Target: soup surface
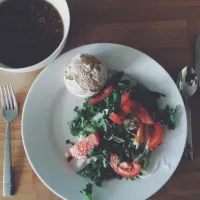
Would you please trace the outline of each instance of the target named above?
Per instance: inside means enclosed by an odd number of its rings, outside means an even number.
[[[15,68],[19,68],[26,67],[36,64],[43,60],[52,54],[54,50],[58,47],[61,42],[63,38],[64,30],[63,23],[60,15],[58,11],[49,3],[43,0],[7,0],[0,4],[0,62],[9,67]]]

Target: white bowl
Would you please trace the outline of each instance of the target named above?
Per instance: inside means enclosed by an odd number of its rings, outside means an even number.
[[[5,71],[12,72],[29,72],[34,71],[46,66],[50,63],[57,57],[59,56],[63,49],[67,40],[67,38],[70,26],[70,18],[69,9],[66,0],[46,0],[46,1],[51,3],[58,11],[59,12],[63,22],[64,29],[64,33],[63,38],[60,44],[54,51],[50,56],[38,63],[34,65],[21,68],[13,68],[0,63],[0,69]],[[0,0],[0,3],[4,2],[6,0]]]
[[[144,179],[139,179],[135,181],[130,181],[114,179],[115,180],[104,181],[102,187],[93,187],[94,200],[113,200],[130,199],[143,200],[148,198],[162,187],[168,180],[174,172],[179,163],[185,146],[187,131],[187,124],[185,108],[180,94],[174,82],[167,72],[156,62],[146,55],[134,49],[125,46],[114,44],[93,44],[80,47],[72,50],[62,55],[46,68],[37,78],[31,88],[27,97],[24,107],[22,119],[22,138],[26,154],[33,169],[46,186],[62,198],[68,200],[86,200],[85,196],[79,192],[90,181],[76,174],[77,167],[73,161],[68,163],[64,155],[68,146],[64,142],[70,137],[69,128],[67,122],[73,119],[75,115],[73,108],[82,104],[83,99],[72,94],[66,89],[63,79],[66,63],[70,61],[72,57],[79,53],[86,53],[91,54],[97,57],[111,69],[122,70],[133,79],[143,84],[151,90],[160,92],[166,95],[166,98],[162,98],[160,104],[163,108],[168,103],[173,109],[176,105],[180,105],[176,117],[176,129],[165,132],[163,142],[151,155],[148,173]]]

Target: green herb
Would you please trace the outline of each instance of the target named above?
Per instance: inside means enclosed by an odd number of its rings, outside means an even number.
[[[101,154],[101,153],[98,147],[96,145],[93,149],[86,154],[86,157],[89,158],[93,156],[96,156]]]
[[[117,176],[117,175],[112,169],[109,164],[110,154],[107,150],[103,150],[98,148],[99,147],[96,147],[91,151],[87,154],[88,159],[89,158],[91,158],[91,162],[78,172],[77,173],[81,176],[90,178],[96,185],[101,186],[101,182],[104,180],[106,180]]]
[[[70,144],[72,145],[76,144],[72,142],[68,139],[67,141],[66,139],[66,144]]]
[[[160,113],[160,116],[159,116],[162,121],[163,124],[168,126],[169,129],[174,129],[175,127],[175,115],[178,109],[178,107],[177,105],[175,109],[170,109],[169,105],[167,105],[164,110]]]
[[[118,87],[117,88],[121,95],[128,91],[132,90],[131,89],[130,81],[126,79],[123,80],[119,82],[118,83]]]
[[[86,186],[86,188],[83,188],[80,192],[87,196],[88,198],[88,200],[92,200],[92,184],[90,183],[89,182]]]
[[[73,160],[73,157],[69,156],[67,159],[68,163],[69,162]]]

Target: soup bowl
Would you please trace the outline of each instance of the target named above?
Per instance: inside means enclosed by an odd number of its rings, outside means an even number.
[[[45,0],[54,6],[54,8],[56,8],[60,15],[63,23],[63,36],[62,40],[59,45],[49,56],[42,60],[40,62],[30,66],[27,66],[19,68],[15,68],[11,66],[7,66],[0,62],[0,70],[17,73],[17,72],[21,73],[22,72],[29,72],[37,70],[46,66],[50,63],[57,57],[61,54],[62,51],[65,46],[67,39],[68,34],[70,25],[70,18],[69,9],[66,0]],[[0,7],[2,3],[7,0],[0,0]]]

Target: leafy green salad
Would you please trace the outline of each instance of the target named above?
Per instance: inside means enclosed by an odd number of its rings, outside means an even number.
[[[128,180],[134,180],[143,176],[148,165],[148,159],[150,154],[156,147],[162,143],[163,139],[163,126],[167,126],[169,130],[175,128],[175,115],[177,108],[170,108],[168,104],[163,110],[159,106],[159,101],[161,97],[163,98],[166,96],[155,91],[151,91],[145,87],[139,84],[132,85],[130,80],[124,77],[123,72],[118,72],[109,79],[102,90],[97,94],[89,98],[86,98],[81,108],[75,106],[76,117],[69,123],[70,133],[74,136],[81,138],[80,142],[75,144],[67,140],[69,147],[66,154],[68,161],[75,159],[87,160],[88,164],[84,168],[77,172],[80,176],[89,178],[92,182],[98,186],[101,186],[102,181],[116,178],[120,179],[124,178]],[[92,200],[92,184],[89,183],[81,192],[88,196],[88,200]]]

